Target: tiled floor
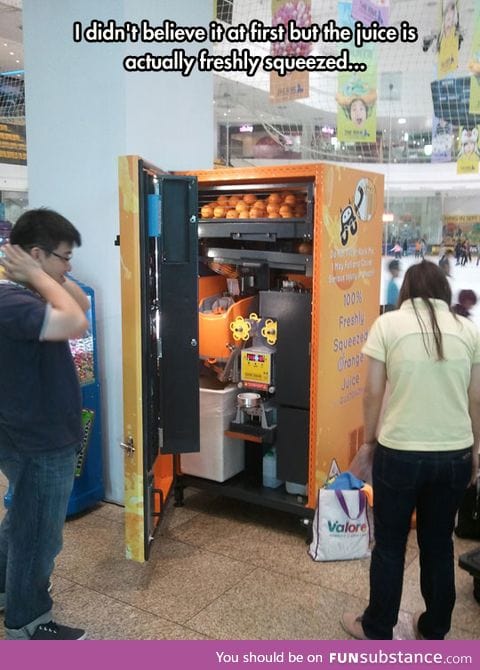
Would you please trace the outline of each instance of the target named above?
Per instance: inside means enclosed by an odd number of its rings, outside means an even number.
[[[58,559],[53,577],[56,618],[60,621],[86,627],[91,639],[346,639],[338,619],[345,608],[361,611],[368,595],[368,560],[317,564],[308,557],[304,531],[296,518],[286,514],[192,491],[182,509],[169,506],[148,563],[141,565],[124,559],[123,508],[103,503],[92,511],[66,523],[63,550]],[[480,606],[472,597],[472,577],[457,568],[457,600],[450,637],[454,639],[480,639]],[[421,607],[418,580],[418,555],[414,530],[409,540],[401,614],[395,637],[412,639],[411,614]],[[480,545],[456,539],[456,555]],[[0,479],[0,497],[6,493],[5,481]]]

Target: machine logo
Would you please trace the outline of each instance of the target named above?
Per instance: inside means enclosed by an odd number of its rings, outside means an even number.
[[[372,217],[375,210],[375,187],[371,180],[367,178],[362,178],[357,183],[353,198],[353,204],[350,200],[346,207],[341,210],[340,221],[340,239],[342,246],[346,246],[349,239],[349,235],[356,236],[358,229],[358,221],[365,222],[369,221]]]

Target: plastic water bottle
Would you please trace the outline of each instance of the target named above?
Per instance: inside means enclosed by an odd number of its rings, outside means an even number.
[[[278,488],[283,482],[277,478],[277,458],[276,449],[272,447],[265,454],[263,458],[263,486],[270,488]]]

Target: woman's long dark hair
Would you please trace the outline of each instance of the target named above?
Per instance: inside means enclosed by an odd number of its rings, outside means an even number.
[[[429,313],[431,327],[435,343],[436,351],[438,360],[445,360],[442,336],[436,316],[434,307],[429,299],[438,299],[444,301],[450,308],[452,297],[451,289],[446,276],[442,269],[432,262],[424,260],[410,267],[405,274],[399,295],[398,306],[401,306],[403,302],[410,300],[414,310],[421,330],[423,342],[427,353],[432,354],[426,340],[427,328],[413,301],[414,298],[421,298]]]

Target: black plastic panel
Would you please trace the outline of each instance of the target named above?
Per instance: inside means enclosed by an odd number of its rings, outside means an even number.
[[[198,286],[197,282],[198,244],[196,215],[197,203],[197,183],[195,178],[185,177],[161,176],[160,181],[162,236],[162,256],[160,264],[160,291],[162,354],[160,362],[161,408],[163,431],[163,446],[160,452],[172,454],[199,451],[199,393],[198,370]]]
[[[311,324],[311,293],[305,293],[271,291],[260,291],[260,315],[265,318],[269,317],[278,320],[278,337],[276,345],[275,364],[276,373],[275,386],[275,401],[279,404],[308,409],[310,405],[310,346]]]
[[[308,456],[309,434],[309,411],[287,407],[278,407],[277,424],[277,440],[276,444],[277,454],[277,477],[282,480],[305,485],[308,479]]]

